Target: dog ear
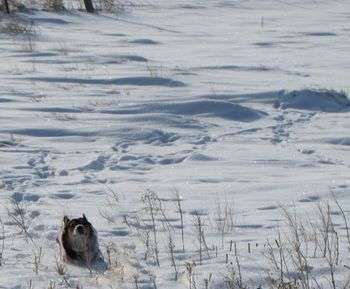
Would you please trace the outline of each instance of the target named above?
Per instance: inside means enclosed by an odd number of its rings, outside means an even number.
[[[89,222],[88,221],[86,217],[84,213],[83,215],[83,219],[85,222]]]
[[[70,219],[66,216],[64,216],[63,221],[65,226],[69,223]]]

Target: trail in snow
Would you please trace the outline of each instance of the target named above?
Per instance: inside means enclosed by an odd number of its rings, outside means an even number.
[[[185,262],[197,264],[195,276],[198,284],[212,276],[209,288],[222,288],[227,270],[226,258],[234,263],[236,259],[231,240],[236,244],[245,280],[267,287],[266,275],[275,274],[261,252],[266,248],[267,239],[274,240],[278,228],[286,228],[280,206],[295,210],[306,219],[315,220],[315,208],[318,202],[329,200],[331,190],[335,192],[345,211],[349,212],[349,119],[348,46],[349,38],[346,31],[349,3],[324,1],[214,1],[160,1],[132,9],[121,15],[102,13],[91,15],[76,11],[57,12],[37,9],[17,13],[22,25],[34,24],[30,33],[8,34],[10,19],[4,16],[0,23],[0,79],[0,199],[4,205],[0,211],[5,230],[3,261],[0,276],[0,288],[28,288],[31,281],[35,288],[49,287],[50,281],[58,288],[81,286],[87,288],[135,288],[137,280],[139,288],[188,287]],[[112,262],[108,271],[89,273],[87,269],[68,265],[64,278],[57,273],[58,250],[55,240],[64,215],[77,216],[86,214],[99,232],[101,247],[107,261],[109,252]],[[160,269],[156,265],[153,246],[145,246],[152,225],[142,200],[148,189],[159,195],[166,216],[156,215],[159,240]],[[336,272],[339,282],[345,282],[347,260],[346,231],[340,214],[333,205],[331,214],[341,242],[340,254],[345,256]],[[199,267],[198,242],[193,223],[198,214],[204,220],[208,247],[203,264]],[[310,260],[311,273],[327,289],[329,274],[324,259],[319,256]],[[232,228],[223,235],[217,228],[221,218],[218,214],[227,205],[232,211]],[[178,281],[175,281],[167,243],[169,231],[174,239],[176,264],[179,270]],[[8,216],[8,211],[14,216],[24,216],[31,241],[26,242],[14,220]],[[175,190],[181,193],[184,217],[184,228],[176,207]],[[44,252],[37,276],[32,270],[39,245]],[[185,230],[186,252],[182,252],[181,228]],[[288,278],[299,274],[293,271]]]

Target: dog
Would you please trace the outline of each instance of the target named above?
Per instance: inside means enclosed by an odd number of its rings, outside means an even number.
[[[57,238],[57,241],[59,245],[61,258],[66,262],[78,265],[85,265],[89,267],[93,264],[102,259],[102,255],[99,246],[97,232],[92,225],[86,218],[84,213],[82,218],[76,218],[70,219],[65,215],[63,219],[63,224],[60,232]]]

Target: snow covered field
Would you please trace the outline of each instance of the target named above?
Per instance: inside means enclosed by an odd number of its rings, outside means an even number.
[[[90,15],[74,9],[59,11],[31,9],[16,13],[16,18],[0,15],[0,219],[0,288],[260,288],[276,288],[281,281],[297,283],[297,288],[349,288],[350,260],[347,226],[343,216],[350,212],[350,99],[350,2],[345,0],[246,0],[139,1],[133,6],[126,5],[121,13],[101,12]],[[79,217],[84,213],[96,228],[108,269],[90,270],[61,263],[56,238],[64,215]],[[146,197],[155,197],[157,245],[155,245],[152,218],[147,207]],[[299,253],[288,217],[295,217],[300,244]],[[169,234],[173,243],[174,266],[169,243]],[[177,206],[180,202],[183,213],[183,225]],[[341,208],[332,200],[331,191],[335,194]],[[198,233],[198,222],[203,225],[203,234]],[[179,272],[176,281],[174,267]]]

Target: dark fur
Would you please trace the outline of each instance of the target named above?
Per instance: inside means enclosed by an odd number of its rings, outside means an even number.
[[[61,254],[64,260],[73,263],[90,265],[97,260],[101,256],[98,244],[97,234],[91,223],[87,219],[84,214],[82,218],[69,219],[67,216],[64,216],[63,221],[63,225],[62,230],[58,239],[61,249]]]

